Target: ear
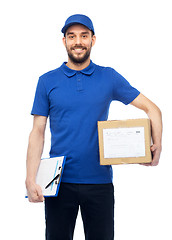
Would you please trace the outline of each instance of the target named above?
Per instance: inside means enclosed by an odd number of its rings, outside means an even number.
[[[96,36],[94,34],[92,37],[92,46],[94,46],[96,41]]]
[[[63,36],[62,41],[63,43],[66,48],[66,38],[64,37]]]

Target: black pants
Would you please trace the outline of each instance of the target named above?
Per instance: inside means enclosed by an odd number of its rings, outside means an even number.
[[[114,240],[114,188],[113,183],[105,184],[81,184],[65,183],[61,183],[60,189],[57,197],[49,197],[45,199],[45,207],[46,229],[46,240],[72,240],[77,216],[79,207],[80,205],[80,209],[84,227],[85,240]]]

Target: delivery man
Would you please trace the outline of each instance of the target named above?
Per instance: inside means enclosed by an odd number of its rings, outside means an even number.
[[[33,128],[30,135],[27,156],[27,170],[26,185],[30,202],[40,202],[45,201],[46,237],[47,240],[72,240],[79,207],[81,212],[86,240],[114,240],[114,192],[112,167],[109,165],[104,166],[100,165],[99,158],[97,121],[103,121],[107,120],[110,103],[113,101],[119,101],[125,104],[130,104],[146,112],[151,121],[153,144],[151,148],[154,160],[146,166],[156,166],[159,161],[161,150],[162,122],[160,109],[152,102],[131,85],[127,80],[111,67],[104,67],[94,64],[90,58],[91,50],[96,41],[95,32],[91,19],[84,15],[76,14],[69,17],[66,21],[62,30],[64,35],[62,40],[68,55],[68,61],[63,63],[56,69],[44,74],[39,78],[32,110],[32,114],[34,117]],[[49,197],[44,199],[40,186],[36,184],[35,179],[43,150],[45,129],[48,116],[50,121],[51,141],[50,157],[54,157],[63,155],[67,157],[60,188],[59,193],[57,197]]]

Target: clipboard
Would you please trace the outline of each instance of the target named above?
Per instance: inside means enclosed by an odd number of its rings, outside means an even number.
[[[36,179],[36,183],[41,186],[42,192],[44,197],[55,197],[58,195],[61,179],[63,172],[66,159],[66,156],[59,156],[57,157],[47,158],[41,159],[37,174]],[[27,199],[28,197],[27,192],[25,196]]]

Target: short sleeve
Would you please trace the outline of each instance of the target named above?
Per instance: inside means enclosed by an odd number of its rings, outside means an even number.
[[[31,114],[34,115],[34,114],[48,117],[49,113],[49,102],[47,94],[43,80],[44,80],[44,79],[40,77],[38,81],[38,82],[37,86],[34,100],[32,109]]]
[[[132,87],[128,81],[121,75],[116,71],[113,69],[112,68],[112,72],[113,90],[113,100],[116,100],[121,102],[125,104],[126,105],[132,102],[140,93],[136,88]]]

